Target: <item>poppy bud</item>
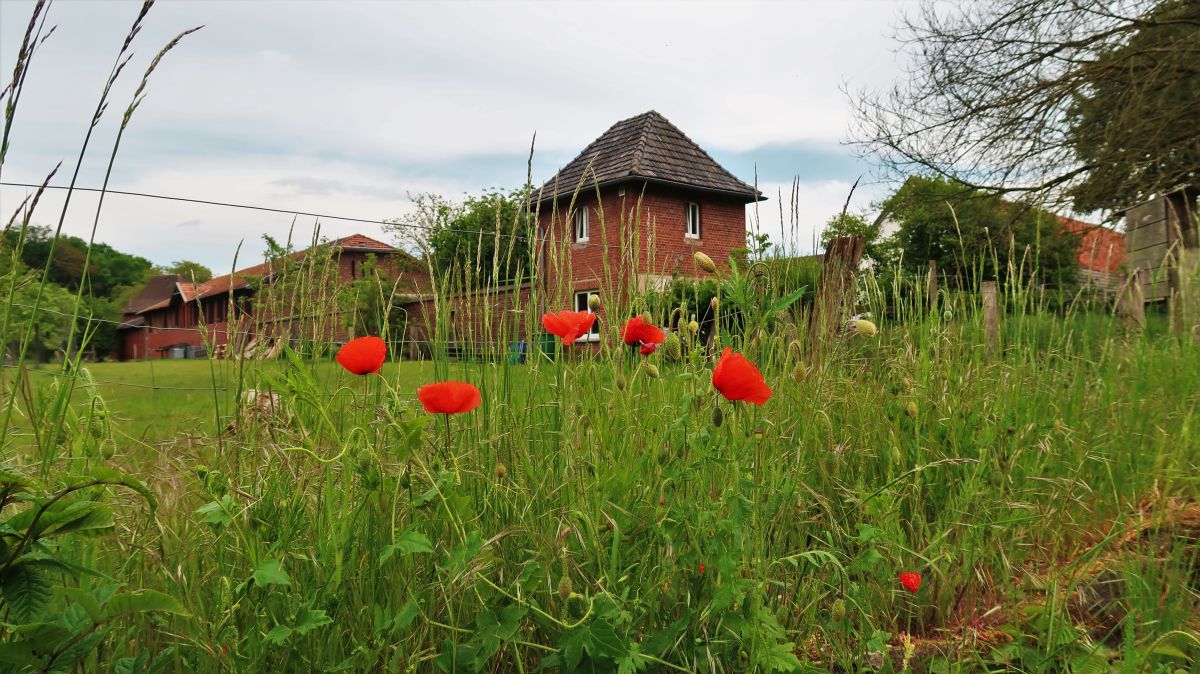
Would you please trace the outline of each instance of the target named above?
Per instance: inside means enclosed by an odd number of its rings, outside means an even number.
[[[891,456],[893,463],[899,465],[903,458],[902,453],[898,445],[893,445],[892,450],[892,456]]]
[[[673,362],[678,361],[682,358],[682,345],[677,333],[672,333],[667,336],[664,345],[664,353],[668,360]]]
[[[912,380],[907,377],[904,377],[902,383],[905,390],[912,390],[913,386]]]
[[[661,508],[666,506],[666,502],[665,495],[660,495],[660,500],[659,498],[658,504]]]
[[[498,462],[495,466],[494,471],[497,478],[502,480],[506,477],[507,469],[504,463]]]
[[[656,379],[660,378],[660,373],[657,367],[653,364],[647,364],[645,367],[647,375],[652,379]]]
[[[909,401],[905,407],[905,412],[908,416],[913,417],[917,416],[918,411],[917,404],[913,401]]]
[[[557,592],[560,597],[565,600],[573,593],[573,585],[569,575],[563,575],[560,579],[557,585]]]
[[[700,251],[695,251],[693,257],[695,265],[700,269],[708,273],[716,273],[717,269],[716,265],[710,256]]]
[[[877,334],[877,328],[875,324],[870,321],[863,319],[852,321],[851,326],[854,333],[868,337],[873,336]]]
[[[846,606],[844,600],[838,599],[831,604],[830,613],[831,617],[834,621],[839,622],[845,619],[846,615]]]
[[[411,485],[411,477],[407,470],[402,472],[399,479],[399,483],[401,488],[408,489]]]
[[[627,386],[627,381],[623,374],[617,373],[615,380],[615,384],[618,390],[622,391],[626,390]]]
[[[588,300],[588,306],[590,310],[594,313],[600,309],[601,303],[599,295],[594,293],[589,295]]]
[[[710,307],[714,313],[719,309],[719,300],[715,295],[710,301]]]
[[[581,414],[578,420],[579,427],[582,429],[586,429],[590,427],[590,418],[585,414]]]
[[[110,440],[102,442],[101,455],[104,460],[111,460],[115,454],[115,444]]]
[[[753,435],[755,440],[761,442],[764,437],[764,430],[761,428],[754,428]]]
[[[723,413],[719,405],[714,405],[713,409],[712,418],[712,422],[714,426],[719,428],[723,422]]]
[[[691,320],[688,324],[688,329],[693,335],[697,334],[700,328],[699,323],[695,320]]]
[[[797,383],[801,383],[805,380],[807,373],[805,366],[801,364],[796,366],[793,371],[792,376],[793,380]]]
[[[952,320],[953,316],[953,312],[949,310],[946,310],[943,314],[943,320],[948,321]]]
[[[647,311],[642,314],[642,318],[644,322],[648,323],[652,323],[652,317],[649,311]]]

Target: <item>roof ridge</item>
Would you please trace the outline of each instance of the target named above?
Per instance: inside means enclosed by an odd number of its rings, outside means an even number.
[[[661,117],[656,111],[651,110],[631,119],[642,117],[642,125],[634,151],[630,168],[627,172],[628,175],[637,175],[641,167],[641,162],[644,154],[651,122],[656,115]]]
[[[677,126],[664,116],[658,115],[664,123],[690,143],[706,158],[715,166],[725,173],[725,175],[737,182],[757,192],[756,188],[743,181],[735,176],[723,166],[719,163],[698,143],[691,138]]]

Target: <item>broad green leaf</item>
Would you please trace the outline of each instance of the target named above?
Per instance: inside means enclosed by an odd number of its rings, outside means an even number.
[[[294,629],[297,634],[304,634],[319,627],[333,623],[332,618],[329,618],[324,610],[316,609],[302,608],[298,613],[295,620]]]
[[[286,640],[290,637],[293,631],[291,628],[283,625],[277,625],[268,632],[264,638],[266,642],[278,645],[283,645]]]
[[[84,589],[75,587],[58,587],[59,593],[82,608],[88,615],[94,624],[101,621],[104,616],[100,604],[90,592]]]
[[[260,587],[271,585],[291,586],[291,580],[288,574],[284,571],[281,560],[272,560],[262,561],[252,574],[252,578],[255,584]]]
[[[45,574],[34,566],[27,564],[10,568],[2,580],[0,587],[0,595],[11,612],[8,619],[21,623],[30,623],[40,617],[51,600],[53,592],[51,585]]]
[[[221,527],[232,525],[232,516],[235,506],[233,499],[229,494],[225,494],[219,500],[215,500],[208,503],[195,510],[194,514],[199,515],[203,515],[203,521],[208,524]]]
[[[42,660],[35,655],[39,643],[31,640],[23,640],[12,642],[0,642],[0,664],[17,668],[40,668]],[[22,669],[17,669],[13,671],[22,671]]]
[[[143,590],[135,592],[120,593],[113,596],[104,607],[107,618],[133,613],[152,612],[161,612],[187,616],[187,612],[175,598],[160,592],[149,590]]]

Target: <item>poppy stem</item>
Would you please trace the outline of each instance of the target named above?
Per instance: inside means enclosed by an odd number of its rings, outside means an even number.
[[[444,450],[445,454],[444,458],[449,462],[451,455],[451,450],[450,446],[451,438],[451,423],[449,414],[443,414],[446,429],[445,434],[445,448]]]

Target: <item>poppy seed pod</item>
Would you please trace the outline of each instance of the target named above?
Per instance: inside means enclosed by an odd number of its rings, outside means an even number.
[[[803,364],[799,364],[793,369],[792,376],[793,380],[797,383],[803,383],[807,375],[807,370]]]
[[[589,295],[588,300],[588,307],[593,313],[598,311],[600,309],[601,303],[599,295],[594,293]]]
[[[625,391],[627,387],[627,381],[623,374],[617,373],[615,380],[615,384],[617,389],[621,391]]]
[[[700,251],[696,251],[693,255],[694,262],[697,267],[702,270],[709,273],[715,273],[718,271],[715,263],[710,256]]]

